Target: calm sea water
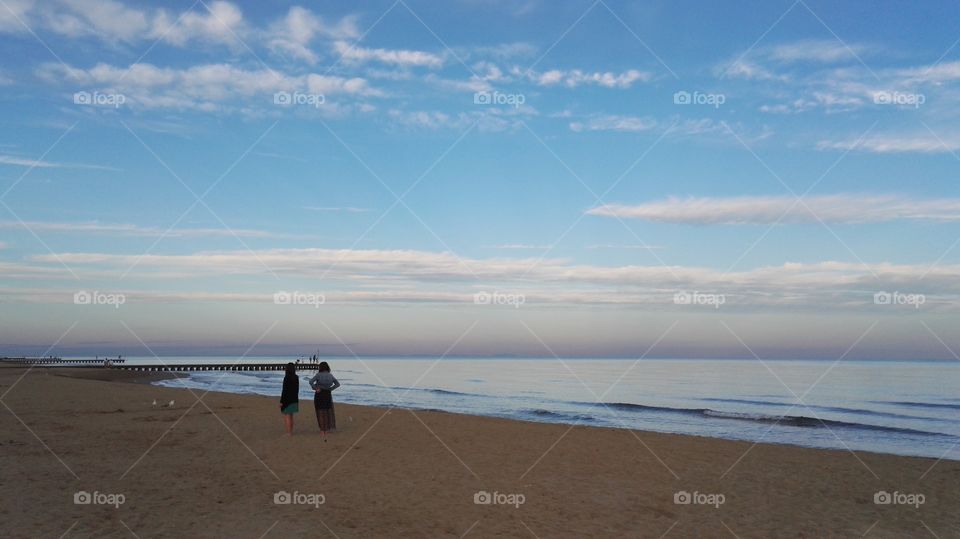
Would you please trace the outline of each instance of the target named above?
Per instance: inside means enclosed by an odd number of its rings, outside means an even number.
[[[535,421],[633,429],[822,448],[849,449],[960,460],[960,362],[814,361],[700,360],[626,360],[430,359],[380,359],[326,358],[344,386],[334,394],[337,402],[417,409],[425,409]],[[282,376],[280,372],[199,372],[180,380],[164,380],[157,385],[279,396]],[[235,360],[220,358],[163,358],[168,363]],[[283,358],[252,358],[243,361],[287,361]],[[306,382],[301,384],[303,398],[312,398]]]

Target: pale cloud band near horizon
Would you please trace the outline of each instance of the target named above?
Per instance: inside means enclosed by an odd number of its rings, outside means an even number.
[[[803,197],[802,200],[792,196],[690,197],[685,198],[671,197],[661,200],[634,205],[618,204],[605,204],[588,210],[587,215],[636,219],[659,222],[690,224],[724,224],[728,225],[790,223],[875,223],[900,220],[917,220],[950,222],[960,220],[960,199],[937,198],[924,199],[892,195],[836,194]]]

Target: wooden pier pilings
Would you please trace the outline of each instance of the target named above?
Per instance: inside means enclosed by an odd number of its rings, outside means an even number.
[[[42,367],[59,367],[108,368],[147,372],[188,372],[211,371],[284,371],[288,362],[254,363],[238,363],[216,362],[193,363],[189,364],[165,363],[161,361],[128,364],[125,359],[74,359],[50,358],[6,358],[0,358],[0,363],[7,363],[27,365]],[[294,362],[296,370],[317,370],[319,363],[310,363]]]
[[[285,370],[287,363],[261,363],[257,364],[245,363],[236,364],[216,363],[194,364],[171,364],[127,365],[114,365],[113,368],[136,371],[157,372],[185,372],[208,371],[281,371]],[[316,370],[319,365],[308,363],[295,363],[296,370]]]
[[[73,365],[102,365],[107,362],[114,364],[121,364],[125,362],[125,359],[64,359],[57,357],[4,357],[0,359],[0,363],[7,363],[33,365],[62,365],[66,366]]]

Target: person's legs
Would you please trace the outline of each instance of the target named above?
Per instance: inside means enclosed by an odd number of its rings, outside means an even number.
[[[285,427],[287,435],[292,435],[293,429],[293,414],[283,414],[284,419]]]

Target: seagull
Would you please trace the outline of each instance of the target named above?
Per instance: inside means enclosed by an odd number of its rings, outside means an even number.
[[[155,407],[158,405],[157,401],[155,398],[152,403],[152,406]]]
[[[172,400],[167,404],[163,406],[165,407],[173,407],[174,405],[174,400]]]

